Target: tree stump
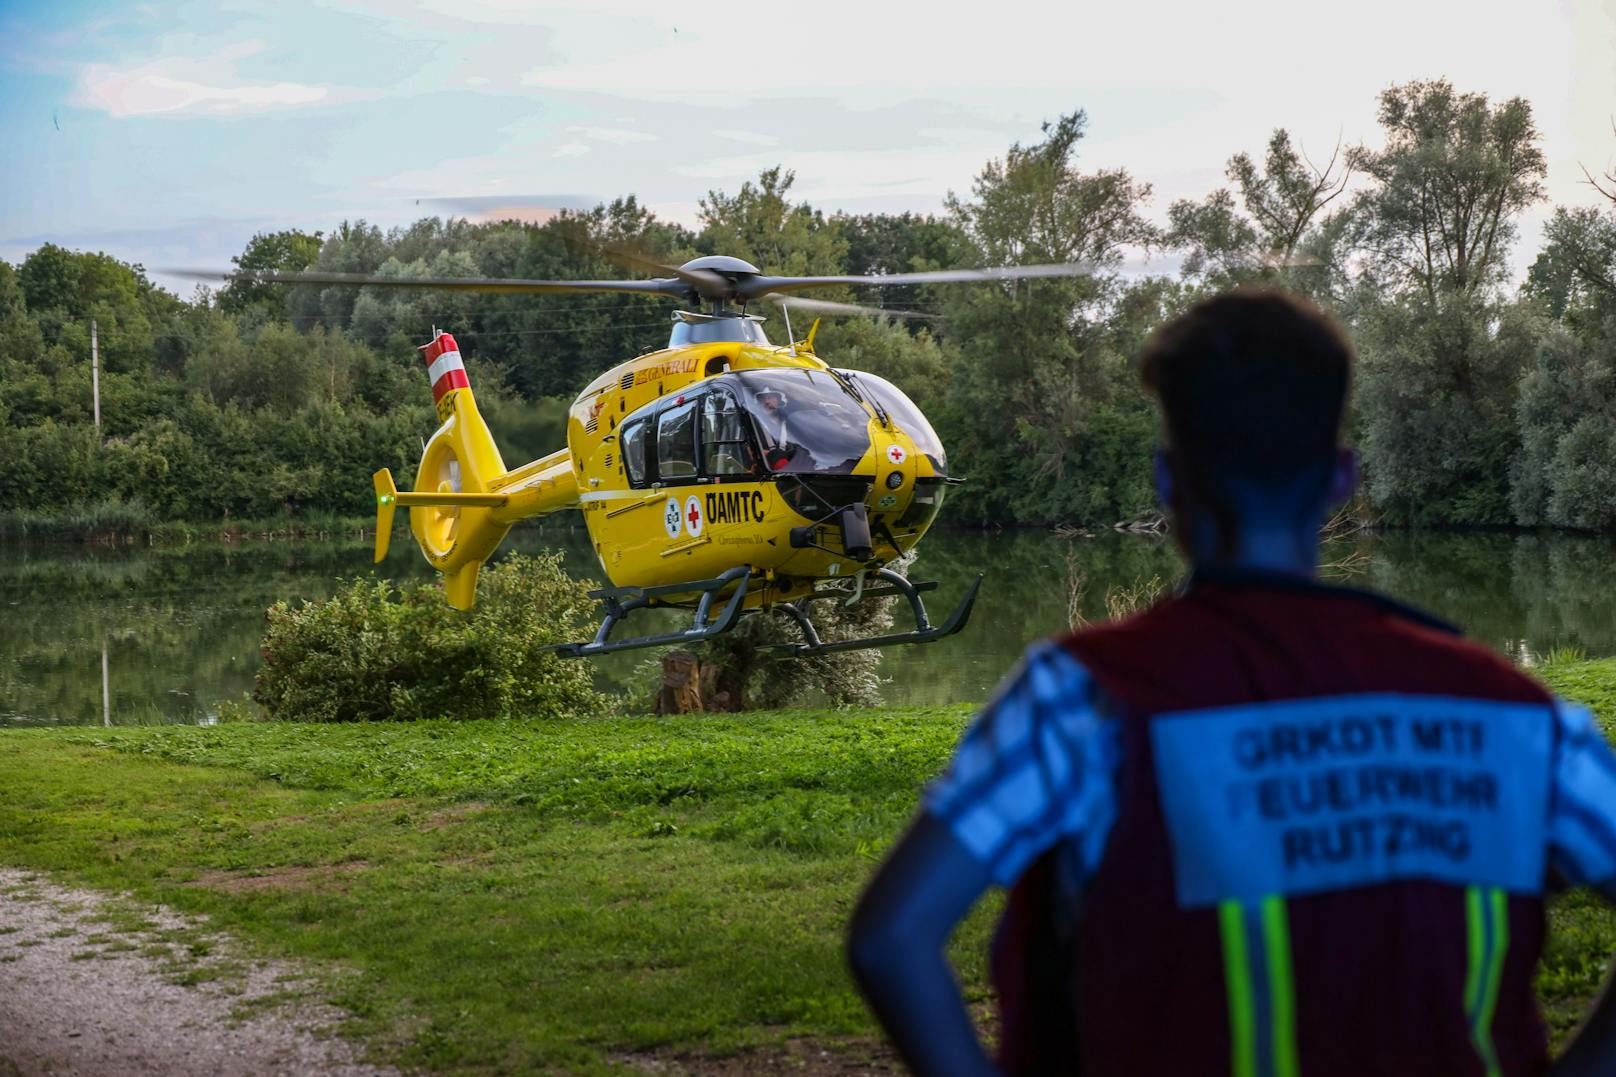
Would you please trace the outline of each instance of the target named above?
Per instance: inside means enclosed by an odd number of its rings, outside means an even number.
[[[696,656],[690,652],[674,650],[663,655],[660,685],[654,710],[656,715],[694,713],[703,711],[701,666]]]

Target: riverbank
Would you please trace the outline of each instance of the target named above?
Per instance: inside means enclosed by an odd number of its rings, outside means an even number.
[[[831,1067],[884,1065],[878,1036],[843,969],[840,934],[860,887],[913,808],[921,786],[943,765],[973,708],[955,707],[543,722],[330,726],[276,724],[0,731],[0,864],[43,871],[63,883],[125,892],[207,920],[261,955],[330,971],[328,999],[354,1015],[349,1032],[388,1047],[383,1061],[441,1072],[747,1072],[823,1057]],[[1556,901],[1540,992],[1558,1036],[1593,996],[1616,944],[1616,915],[1579,893]],[[1542,672],[1558,688],[1616,722],[1616,660],[1551,664]],[[978,910],[954,939],[952,954],[972,1003],[986,1009],[985,950],[998,902]]]
[[[0,511],[0,543],[19,542],[81,544],[102,547],[186,545],[204,541],[221,542],[307,540],[319,541],[342,540],[364,541],[374,539],[376,524],[374,516],[323,514],[258,519],[198,521],[157,519],[140,505],[112,501],[73,511],[46,513],[18,510]],[[407,532],[406,521],[396,526]]]

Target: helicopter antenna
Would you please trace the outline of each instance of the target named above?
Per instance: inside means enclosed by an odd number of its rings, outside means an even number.
[[[783,316],[788,337],[788,342],[794,354],[796,353],[796,344],[790,320],[789,311],[789,304],[780,302],[779,306]]]

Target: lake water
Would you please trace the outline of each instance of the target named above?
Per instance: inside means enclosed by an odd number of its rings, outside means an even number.
[[[176,549],[0,544],[0,725],[206,722],[222,700],[238,699],[251,690],[264,609],[278,599],[320,598],[344,579],[371,573],[370,543],[356,538],[347,541],[204,543]],[[1171,583],[1180,573],[1170,542],[1160,537],[1113,534],[1067,540],[1047,532],[953,532],[928,536],[912,575],[942,583],[927,605],[941,621],[977,571],[987,576],[971,622],[960,635],[931,645],[891,648],[882,662],[888,703],[919,704],[982,700],[1031,639],[1063,629],[1068,617],[1068,581],[1075,566],[1086,580],[1082,610],[1091,619],[1104,615],[1106,592],[1158,576]],[[1594,656],[1616,655],[1616,608],[1610,578],[1616,567],[1616,542],[1586,537],[1393,533],[1357,536],[1331,544],[1328,557],[1349,562],[1336,578],[1387,592],[1464,626],[1470,635],[1518,659],[1568,645]],[[593,576],[597,571],[582,530],[554,526],[520,528],[508,545],[520,551],[563,548],[572,571]],[[643,652],[598,659],[596,672],[604,687],[650,689],[636,669]],[[401,537],[382,571],[401,582],[431,574],[409,542]]]

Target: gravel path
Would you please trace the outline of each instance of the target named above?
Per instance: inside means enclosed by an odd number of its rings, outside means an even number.
[[[70,1074],[97,1077],[148,1075],[240,1077],[313,1074],[341,1077],[397,1077],[397,1071],[361,1063],[352,1045],[332,1034],[344,1012],[309,999],[309,975],[290,965],[245,960],[203,921],[90,891],[65,889],[26,872],[0,868],[0,1075]]]

